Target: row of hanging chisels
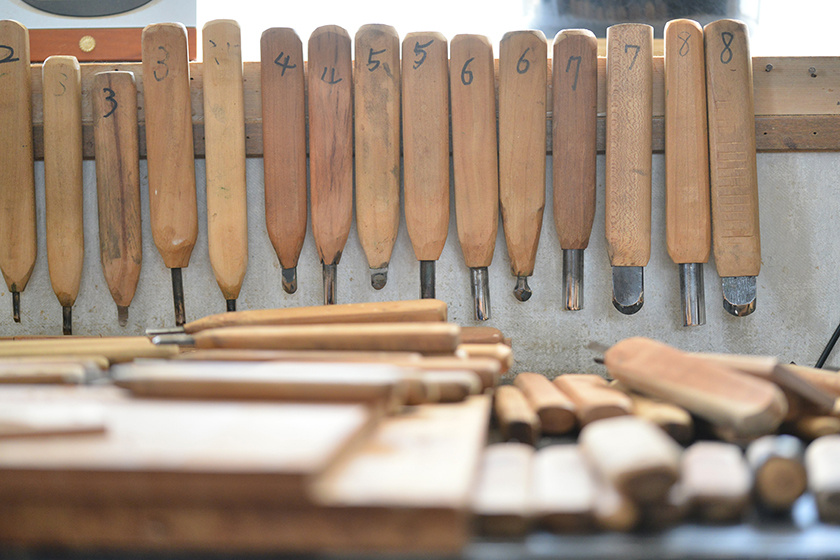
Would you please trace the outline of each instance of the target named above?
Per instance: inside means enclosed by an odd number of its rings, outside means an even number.
[[[420,266],[422,298],[435,296],[435,264],[445,244],[449,221],[449,139],[451,126],[456,221],[462,253],[471,273],[476,320],[490,317],[487,267],[492,263],[500,207],[518,300],[528,300],[545,201],[547,109],[551,104],[554,219],[563,253],[563,290],[566,310],[578,310],[583,304],[583,251],[588,245],[596,204],[597,40],[589,30],[563,30],[553,39],[552,99],[546,95],[548,45],[541,31],[510,32],[501,39],[498,68],[498,131],[493,47],[483,35],[456,35],[449,44],[440,33],[409,33],[402,42],[390,25],[364,25],[355,36],[355,67],[348,33],[337,25],[318,28],[309,39],[306,73],[300,39],[291,28],[265,30],[260,43],[266,226],[281,264],[284,290],[296,291],[296,268],[307,224],[307,110],[312,231],[323,268],[324,303],[335,303],[335,272],[351,227],[355,178],[356,223],[375,289],[383,288],[400,221],[400,148],[402,139],[405,221]],[[679,269],[685,325],[705,323],[702,264],[709,259],[714,218],[714,251],[727,311],[739,317],[753,312],[760,259],[751,57],[746,28],[740,21],[720,20],[701,28],[695,21],[674,20],[665,27],[665,60],[667,247]],[[624,314],[636,313],[644,302],[643,273],[651,247],[652,27],[641,24],[620,24],[607,29],[606,84],[606,235],[613,274],[613,303]],[[142,66],[151,225],[155,244],[172,274],[176,324],[186,321],[180,270],[188,265],[198,230],[187,36],[181,24],[148,25],[142,36]],[[229,310],[234,310],[248,261],[242,60],[238,25],[231,20],[216,20],[203,27],[203,89],[209,258]],[[97,73],[92,88],[101,260],[123,326],[139,275],[141,260],[137,91],[132,72]],[[83,257],[81,104],[80,67],[74,57],[53,56],[43,64],[44,145],[47,249],[51,282],[64,311],[65,333],[71,332],[71,307],[79,290]],[[19,295],[30,277],[36,256],[30,72],[27,29],[14,21],[1,21],[0,30],[0,176],[0,266],[13,298],[15,320],[19,322]]]

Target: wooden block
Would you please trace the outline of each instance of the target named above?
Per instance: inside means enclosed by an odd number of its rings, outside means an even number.
[[[16,402],[39,408],[49,403],[67,406],[94,402],[101,405],[108,429],[104,434],[80,435],[69,438],[47,438],[8,440],[0,448],[0,499],[5,503],[52,504],[99,507],[165,506],[195,507],[245,505],[256,508],[310,503],[307,493],[310,481],[340,457],[345,449],[375,421],[366,406],[345,404],[314,404],[154,401],[131,399],[109,387],[80,387],[70,391],[63,387],[7,388],[0,392],[0,403]]]
[[[582,429],[578,440],[582,450],[601,477],[613,484],[617,489],[638,503],[652,503],[664,500],[669,490],[679,477],[679,464],[681,449],[675,442],[654,424],[632,416],[623,416],[593,422]]]
[[[582,427],[596,420],[631,414],[632,409],[632,402],[626,394],[609,387],[604,379],[596,375],[578,374],[563,374],[553,380],[554,384],[575,404],[578,421]]]
[[[703,441],[694,444],[687,448],[682,455],[681,477],[680,484],[693,510],[701,519],[716,522],[734,522],[742,516],[749,502],[753,482],[751,473],[741,451],[736,445],[721,442]]]
[[[840,523],[840,471],[837,467],[840,462],[840,435],[829,435],[818,438],[809,445],[805,452],[805,463],[808,480],[808,488],[815,498],[820,518],[823,522],[836,524]]]
[[[553,445],[540,449],[535,455],[533,463],[533,477],[531,497],[531,509],[535,518],[552,531],[565,532],[576,532],[590,530],[593,525],[593,512],[596,500],[597,484],[584,455],[578,445]]]
[[[409,371],[382,364],[308,364],[289,362],[279,363],[237,362],[210,362],[150,360],[114,366],[110,372],[116,385],[130,390],[135,396],[161,398],[216,400],[259,400],[297,402],[365,403],[390,413],[398,410],[407,401],[408,383],[405,379],[413,374]]]
[[[486,447],[483,453],[475,489],[472,498],[472,509],[480,532],[484,534],[509,537],[522,535],[527,532],[530,522],[530,511],[529,507],[534,455],[534,448],[527,444],[511,442],[493,444]]]
[[[558,435],[566,433],[575,428],[577,422],[575,405],[567,395],[563,393],[543,375],[535,373],[522,372],[514,380],[514,385],[520,389],[539,418],[542,430],[545,434]]]
[[[508,385],[504,385],[497,388],[495,392],[494,407],[498,423],[502,436],[505,440],[513,440],[534,445],[539,438],[541,428],[539,418],[526,399],[524,395],[518,388]]]
[[[754,483],[754,494],[759,504],[768,510],[781,512],[789,510],[792,505],[807,490],[807,475],[803,463],[804,446],[798,438],[788,435],[768,435],[753,441],[746,450],[746,458],[752,472]]]
[[[405,414],[384,419],[368,439],[321,477],[311,490],[315,502],[325,507],[344,509],[363,520],[368,516],[400,512],[401,516],[385,523],[369,535],[352,535],[356,546],[378,543],[387,550],[431,550],[458,553],[469,539],[468,512],[475,474],[487,434],[490,409],[490,397],[485,395],[471,397],[462,403],[442,405],[423,405],[409,409]]]

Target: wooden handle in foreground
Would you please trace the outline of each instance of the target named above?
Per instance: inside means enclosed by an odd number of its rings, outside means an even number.
[[[263,32],[261,39],[261,76],[265,201],[266,225],[271,242],[283,268],[296,268],[306,232],[307,215],[306,174],[306,131],[304,69],[301,40],[292,28],[271,28]]]
[[[543,375],[538,373],[522,372],[514,380],[514,385],[521,390],[538,416],[544,433],[551,435],[558,435],[567,433],[577,426],[577,421],[575,405],[567,395],[562,392]]]
[[[665,145],[666,167],[666,230],[669,255],[675,263],[707,263],[711,247],[711,225],[707,123],[706,112],[705,64],[703,32],[699,24],[691,20],[681,19],[668,22],[665,29]]]
[[[524,395],[516,386],[502,385],[496,389],[494,396],[494,409],[503,440],[514,440],[534,446],[540,435],[540,422],[536,413],[531,407]]]
[[[537,451],[534,455],[531,494],[531,506],[534,516],[552,531],[565,532],[584,532],[591,529],[594,520],[593,513],[597,496],[597,485],[594,473],[579,446],[575,444],[549,445]]]
[[[530,510],[531,482],[535,449],[527,444],[512,442],[490,444],[484,449],[471,498],[471,508],[482,533],[490,535],[505,536],[521,536],[526,532],[530,524]]]
[[[187,266],[196,240],[198,231],[192,119],[186,30],[183,25],[175,23],[162,23],[146,26],[142,35],[143,77],[151,228],[155,243],[167,268],[182,268]]]
[[[443,301],[431,299],[386,302],[372,302],[323,306],[252,310],[211,315],[188,323],[184,326],[186,332],[190,334],[212,328],[243,326],[254,326],[306,324],[343,323],[430,322],[447,320],[447,304]]]
[[[15,357],[76,356],[102,356],[108,359],[111,363],[131,361],[137,358],[168,358],[180,352],[177,347],[165,345],[155,345],[146,337],[119,337],[87,338],[66,336],[60,339],[8,341],[0,345],[0,357],[6,358]]]
[[[761,264],[758,197],[752,64],[746,25],[735,20],[719,20],[704,27],[706,62],[709,135],[714,254],[717,271],[721,277],[746,276],[758,276]]]
[[[747,375],[700,357],[689,355],[659,342],[639,337],[624,339],[609,349],[603,357],[609,374],[633,390],[674,403],[742,438],[758,437],[775,431],[787,413],[787,403],[781,390],[773,383]]]
[[[22,25],[12,20],[1,20],[0,25],[0,55],[6,59],[0,67],[0,240],[0,268],[10,292],[21,292],[25,288],[34,267],[37,252],[32,131],[31,78],[28,30]]]
[[[643,24],[619,24],[607,29],[607,59],[606,82],[607,111],[606,122],[606,235],[611,266],[645,266],[650,259],[651,228],[652,105],[653,61],[652,51],[653,28]]]
[[[807,489],[807,475],[803,462],[804,445],[798,438],[785,434],[783,435],[768,435],[753,441],[746,450],[746,458],[754,476],[754,493],[759,503],[764,507],[772,511],[787,511]]]
[[[459,327],[453,323],[374,323],[347,325],[304,325],[282,326],[236,327],[213,329],[200,332],[194,336],[196,348],[279,349],[324,350],[394,351],[432,353],[454,353],[459,341]]]
[[[555,227],[562,249],[585,249],[588,245],[593,224],[596,202],[597,104],[597,40],[592,32],[587,30],[563,30],[555,37],[553,51],[552,161],[553,165],[553,203]]]
[[[46,234],[47,253],[51,285],[62,307],[73,306],[79,291],[84,258],[83,219],[82,131],[81,82],[79,62],[73,56],[52,56],[45,61],[42,69],[43,75],[44,147]]]
[[[127,72],[104,72],[94,76],[92,91],[94,138],[95,142],[100,254],[105,279],[113,299],[118,306],[128,307],[133,299],[141,270],[142,254],[142,235],[137,113],[137,91],[133,73]]]
[[[323,26],[314,31],[308,42],[308,72],[310,171],[312,228],[321,263],[329,265],[338,263],[350,231],[353,201],[353,120],[352,77],[350,37],[343,28],[336,26]]]
[[[205,24],[202,30],[204,82],[205,155],[209,258],[218,284],[225,299],[230,300],[238,297],[245,274],[248,260],[248,238],[245,159],[245,127],[240,30],[238,24],[231,20],[215,20]]]
[[[450,43],[450,74],[453,156],[455,180],[455,203],[458,234],[466,265],[471,268],[486,267],[491,264],[497,235],[499,198],[495,96],[495,79],[493,49],[486,37],[478,35],[457,35]]]
[[[604,379],[600,376],[588,374],[564,374],[556,377],[553,381],[554,385],[568,397],[574,405],[578,422],[583,426],[595,421],[612,417],[628,415],[632,413],[632,401],[627,395],[615,389],[609,387]]]
[[[371,24],[361,26],[355,36],[355,70],[354,74],[355,169],[356,224],[361,244],[371,269],[387,268],[398,232],[400,217],[399,199],[400,171],[400,44],[396,30],[389,25]]]
[[[542,31],[518,31],[506,33],[500,42],[499,65],[499,191],[505,236],[513,274],[517,276],[530,276],[533,272],[545,204],[545,172],[547,43]]]
[[[403,59],[402,72],[402,105],[404,197],[406,227],[417,259],[431,261],[440,258],[448,233],[449,222],[449,84],[447,40],[441,33],[410,33],[405,36],[402,46]]]
[[[719,522],[734,521],[740,518],[749,502],[753,479],[750,470],[739,447],[733,444],[714,441],[700,441],[688,447],[681,456],[681,489],[695,512],[702,520]]]

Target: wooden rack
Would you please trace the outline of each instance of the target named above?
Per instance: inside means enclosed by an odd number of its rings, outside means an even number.
[[[757,149],[764,152],[785,151],[840,151],[840,57],[835,57],[753,57]],[[94,151],[90,91],[93,75],[99,72],[117,70],[130,71],[135,74],[138,91],[138,112],[141,157],[145,157],[144,101],[141,63],[82,63],[83,123],[84,158],[93,159]],[[249,157],[261,157],[263,152],[262,136],[260,62],[245,62],[243,75],[246,128],[246,152]],[[190,63],[192,108],[196,157],[204,157],[203,103],[202,99],[203,81],[202,63]],[[664,145],[664,102],[663,57],[654,57],[653,132],[653,152],[662,152]],[[43,125],[41,65],[36,63],[32,66],[33,126],[35,158],[43,159]],[[598,150],[604,151],[605,122],[603,116],[605,109],[605,58],[600,57],[598,71]],[[548,129],[546,151],[551,152],[550,110],[545,123]],[[551,60],[548,69],[548,98],[550,107],[551,93]]]

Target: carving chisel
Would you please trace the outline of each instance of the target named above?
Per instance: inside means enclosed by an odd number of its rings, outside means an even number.
[[[373,289],[381,290],[387,282],[388,265],[399,228],[400,141],[400,46],[398,34],[392,26],[371,24],[360,27],[355,37],[355,57],[354,88],[356,225],[362,247],[368,260]]]
[[[186,28],[180,23],[160,23],[147,26],[142,32],[142,60],[151,228],[154,240],[166,267],[171,269],[176,326],[186,322],[181,269],[188,266],[191,253],[196,241],[198,230],[192,118]]]
[[[435,261],[439,259],[446,241],[449,225],[449,83],[447,41],[441,33],[428,32],[424,33],[410,33],[403,39],[402,95],[404,200],[406,225],[416,257],[420,262],[421,298],[435,298]]]
[[[311,206],[313,234],[323,268],[324,304],[336,304],[336,270],[349,233],[352,219],[353,191],[353,104],[351,54],[351,40],[346,30],[337,26],[322,26],[313,31],[308,44],[308,95],[309,107]]]
[[[456,218],[459,238],[466,265],[471,269],[471,283],[476,321],[490,319],[490,305],[487,267],[492,263],[498,224],[499,196],[495,96],[495,82],[493,48],[485,36],[461,34],[452,39],[450,51],[450,75]]]
[[[20,294],[24,289],[32,273],[37,253],[35,205],[34,164],[32,132],[31,79],[28,30],[18,22],[0,19],[0,101],[0,240],[0,267],[8,289],[12,296],[14,322],[20,322]]]
[[[282,285],[285,292],[291,294],[297,291],[297,263],[305,239],[307,219],[306,136],[304,69],[301,40],[292,28],[272,28],[263,32],[261,39],[261,76],[265,201],[266,225],[269,237],[282,267]]]
[[[499,66],[499,194],[505,235],[512,273],[517,278],[513,296],[520,301],[527,301],[532,295],[527,280],[533,273],[545,205],[545,171],[547,43],[542,31],[516,31],[505,34],[500,43]]]
[[[205,160],[209,258],[218,284],[226,301],[227,311],[234,311],[246,271],[248,259],[248,240],[245,153],[245,128],[240,29],[237,23],[231,20],[214,20],[205,24],[202,30],[204,83]]]
[[[74,56],[50,56],[42,66],[43,86],[46,240],[49,274],[53,290],[62,306],[63,316],[63,334],[72,335],[72,307],[78,295],[81,279],[84,257],[82,141],[81,90],[80,65]]]
[[[607,28],[606,111],[606,235],[613,278],[613,304],[620,313],[633,314],[640,310],[644,302],[644,268],[650,259],[651,231],[652,94],[652,54],[653,30],[651,26],[640,24],[621,24]]]
[[[719,20],[704,27],[707,82],[709,141],[714,254],[717,270],[722,282],[723,306],[732,315],[742,317],[754,312],[756,304],[756,277],[759,273],[761,264],[752,64],[746,25],[734,20]]]
[[[711,248],[711,227],[707,122],[706,115],[705,62],[702,28],[697,22],[685,19],[669,21],[665,28],[665,144],[666,168],[666,226],[668,251],[673,261],[679,265],[681,300],[684,326],[696,326],[705,324],[705,304],[703,274],[703,263],[707,262]]]
[[[583,306],[584,251],[588,245],[593,224],[596,202],[597,108],[597,40],[591,30],[562,30],[555,38],[553,50],[552,160],[553,164],[553,204],[555,227],[563,253],[563,281],[564,307],[568,310],[580,310]]]
[[[141,269],[142,255],[142,236],[137,111],[137,92],[134,76],[131,72],[105,72],[94,75],[92,91],[94,139],[95,145],[100,254],[104,276],[113,299],[117,306],[119,324],[124,328],[127,323],[129,306],[134,296]]]

